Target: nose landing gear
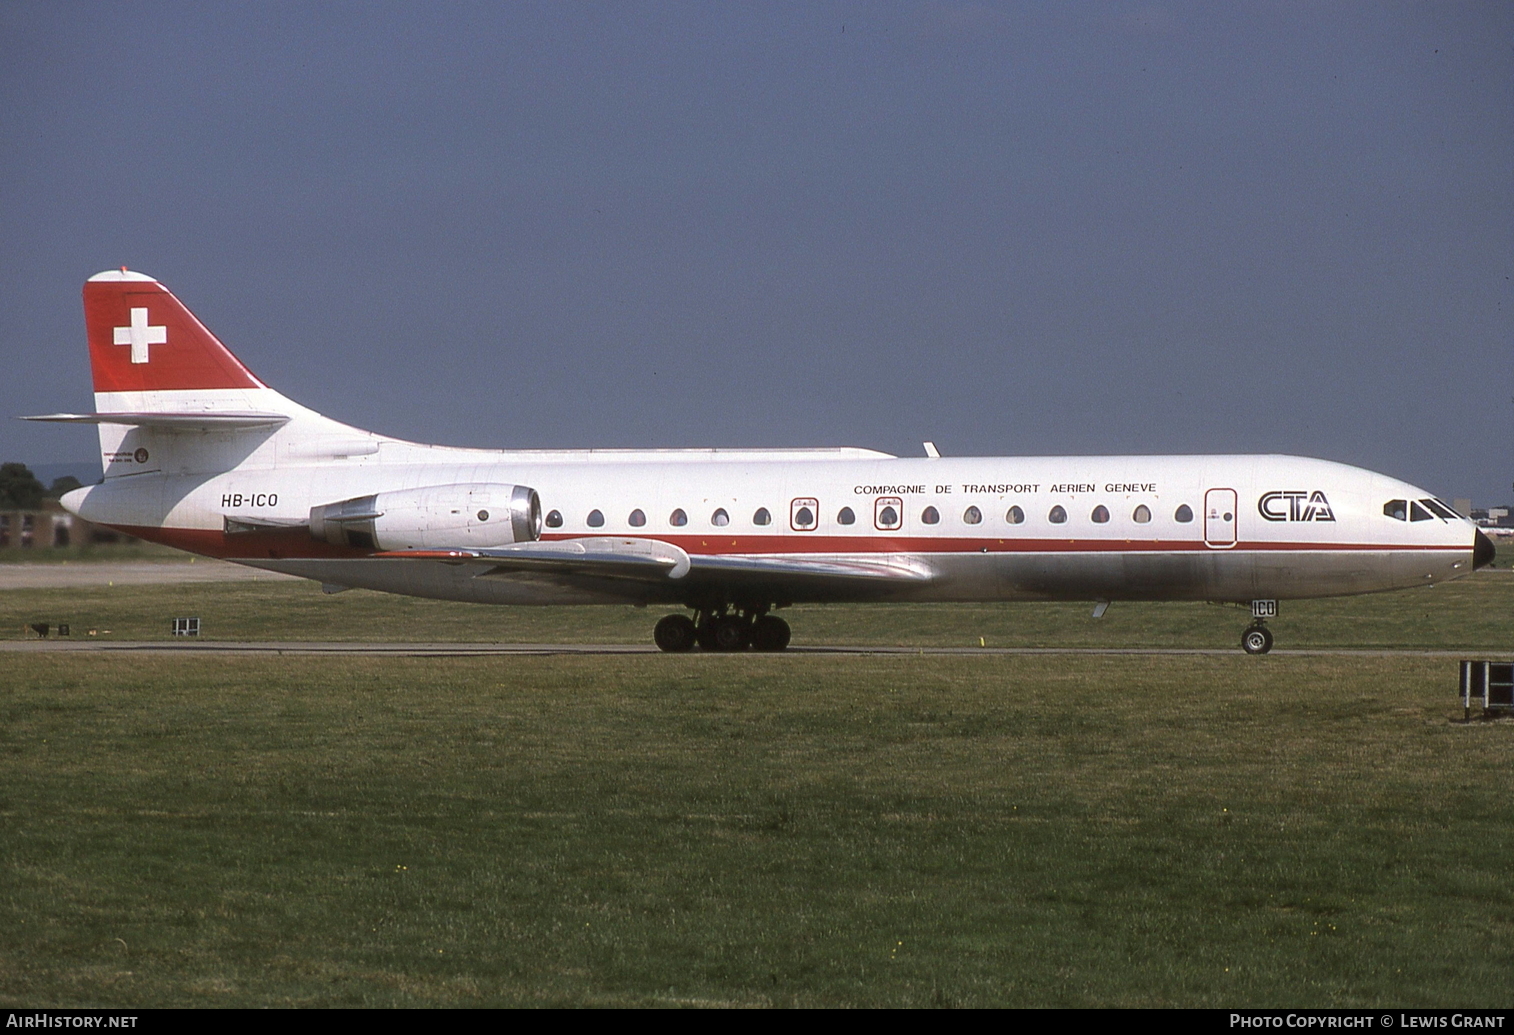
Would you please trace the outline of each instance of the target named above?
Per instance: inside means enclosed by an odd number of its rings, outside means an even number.
[[[1246,653],[1254,655],[1266,654],[1273,648],[1273,636],[1265,624],[1267,619],[1276,617],[1278,613],[1277,601],[1273,599],[1252,600],[1252,624],[1242,633],[1241,646]]]
[[[1256,655],[1269,653],[1273,645],[1273,637],[1270,631],[1264,625],[1257,623],[1246,629],[1243,633],[1241,639],[1241,646],[1246,653]]]

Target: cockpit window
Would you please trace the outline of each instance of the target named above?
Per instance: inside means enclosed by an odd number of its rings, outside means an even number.
[[[1383,510],[1384,515],[1397,520],[1403,521],[1407,520],[1407,501],[1400,499],[1391,500],[1384,504]]]
[[[1433,520],[1433,515],[1417,502],[1410,502],[1410,520],[1416,522],[1420,521]]]
[[[1449,520],[1455,520],[1459,519],[1459,515],[1453,510],[1437,499],[1426,499],[1419,501],[1433,513],[1442,518]]]

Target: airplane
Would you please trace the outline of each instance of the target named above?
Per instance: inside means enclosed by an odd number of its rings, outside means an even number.
[[[1270,651],[1278,601],[1405,589],[1461,577],[1491,562],[1495,547],[1472,523],[1429,492],[1388,476],[1339,463],[1286,455],[943,457],[927,442],[925,457],[903,458],[868,449],[491,450],[418,444],[347,426],[295,403],[263,383],[161,283],[124,267],[89,277],[82,292],[97,412],[23,418],[98,425],[104,480],[65,494],[62,505],[87,521],[187,551],[316,580],[329,592],[360,588],[439,599],[499,604],[636,604],[680,609],[656,622],[652,639],[664,651],[783,650],[792,631],[775,612],[798,602],[1089,601],[1099,616],[1111,601],[1209,601],[1252,605],[1241,648],[1254,655]]]

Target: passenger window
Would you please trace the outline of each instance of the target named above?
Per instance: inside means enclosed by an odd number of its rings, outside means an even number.
[[[940,517],[938,510],[933,506],[927,506],[922,513],[922,520],[924,524],[933,525],[939,523]]]
[[[1093,523],[1107,523],[1110,519],[1110,513],[1105,506],[1099,505],[1094,510],[1091,515]]]
[[[1416,502],[1410,502],[1410,520],[1414,522],[1432,520],[1432,515]]]
[[[753,524],[760,526],[767,526],[771,524],[771,515],[767,508],[759,508],[755,513],[753,517]]]
[[[1065,523],[1067,519],[1067,515],[1065,510],[1061,505],[1056,505],[1051,510],[1049,514],[1049,521],[1056,524]]]
[[[1011,524],[1017,525],[1023,523],[1025,519],[1023,510],[1018,506],[1011,506],[1006,514],[1006,521]]]
[[[902,525],[902,499],[895,497],[880,497],[875,500],[875,526],[880,530],[898,530]]]
[[[1190,523],[1193,519],[1193,512],[1189,505],[1184,504],[1179,506],[1175,512],[1174,519],[1180,523]]]
[[[1151,522],[1151,510],[1144,504],[1138,505],[1133,514],[1133,520],[1137,523],[1145,524]]]
[[[1389,501],[1383,505],[1383,512],[1385,516],[1401,521],[1407,520],[1407,501],[1399,499]]]
[[[681,509],[675,509],[671,514],[669,520],[670,525],[677,527],[682,527],[686,525],[688,521],[686,513]]]
[[[981,524],[982,516],[980,509],[975,506],[969,506],[964,513],[963,519],[966,524],[973,525]]]
[[[554,509],[548,513],[545,519],[545,525],[549,528],[557,528],[562,526],[563,522],[563,517],[560,511]]]
[[[634,509],[629,516],[629,524],[633,527],[643,527],[646,523],[646,517],[644,513],[641,509]]]
[[[842,525],[851,525],[855,523],[855,514],[851,507],[843,507],[838,514],[838,523]]]
[[[798,498],[790,501],[791,527],[797,531],[807,531],[814,530],[818,525],[818,502],[813,498]]]
[[[590,512],[587,518],[587,523],[589,527],[599,528],[603,526],[605,522],[604,516],[600,510],[596,509]]]
[[[713,514],[711,520],[713,525],[717,527],[726,527],[729,523],[729,515],[725,509],[719,508]]]

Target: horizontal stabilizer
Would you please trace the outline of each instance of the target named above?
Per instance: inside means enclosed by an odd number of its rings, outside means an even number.
[[[87,424],[108,424],[158,428],[177,431],[237,431],[280,427],[291,419],[288,415],[273,413],[243,412],[209,412],[187,413],[152,412],[113,412],[93,414],[54,414],[22,417],[21,419],[32,421]]]

